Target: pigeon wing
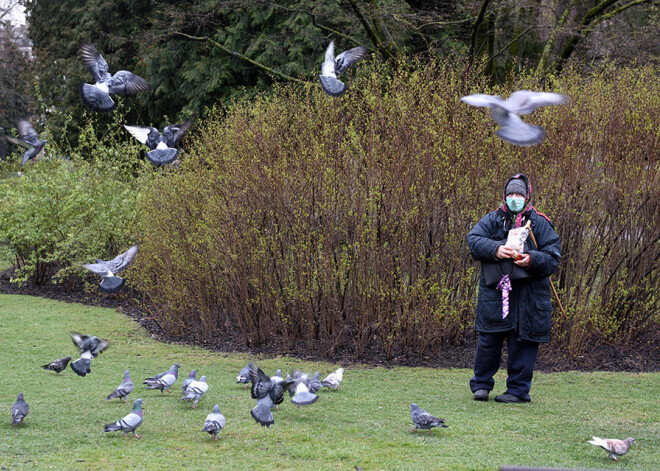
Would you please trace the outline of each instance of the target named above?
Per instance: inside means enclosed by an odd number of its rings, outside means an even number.
[[[336,63],[335,65],[334,46],[334,41],[331,41],[327,49],[326,50],[324,62],[322,64],[322,76],[327,76],[336,77],[335,69]]]
[[[146,80],[128,71],[122,70],[119,71],[107,80],[107,84],[109,93],[126,94],[134,95],[147,90],[150,88],[150,84]]]
[[[511,95],[505,102],[509,110],[520,115],[530,114],[537,108],[543,106],[558,105],[567,103],[571,100],[568,96],[556,93],[546,92],[536,92],[524,90],[513,92]]]
[[[365,46],[359,46],[345,51],[335,58],[335,73],[338,75],[342,74],[347,68],[353,65],[363,58],[366,54],[368,50]]]
[[[338,97],[344,94],[347,88],[345,84],[333,76],[318,75],[320,82],[323,89],[327,94],[331,96]]]
[[[481,107],[485,107],[502,106],[503,101],[500,96],[494,95],[495,96],[484,94],[475,94],[462,97],[460,100],[472,106]]]
[[[147,145],[148,141],[154,130],[159,135],[158,129],[151,127],[133,126],[123,125],[129,132],[133,137],[143,144]],[[149,148],[155,148],[155,144],[154,147]]]
[[[90,43],[83,43],[80,48],[80,55],[86,68],[92,75],[96,83],[105,81],[109,78],[108,69],[108,64],[98,50]]]
[[[33,146],[37,146],[39,141],[37,133],[33,127],[28,121],[20,118],[17,122],[17,128],[20,139]]]
[[[103,262],[107,265],[108,269],[114,273],[120,272],[127,268],[133,260],[138,252],[139,246],[135,245],[128,249],[128,250],[109,261]]]
[[[501,138],[513,144],[524,146],[530,146],[541,142],[545,139],[546,134],[542,127],[535,125],[531,125],[526,123],[517,115],[495,107],[491,109],[491,113],[501,127],[496,134]]]
[[[179,142],[190,128],[193,122],[190,121],[186,121],[179,124],[175,124],[169,125],[164,129],[163,134],[167,147],[173,148],[177,146]]]
[[[87,269],[93,273],[104,277],[109,276],[111,276],[111,272],[108,267],[105,263],[101,264],[96,263],[94,264],[83,264],[83,267]]]

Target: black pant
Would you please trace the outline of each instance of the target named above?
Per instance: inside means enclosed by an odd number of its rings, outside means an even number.
[[[470,381],[470,387],[473,393],[480,389],[492,390],[495,382],[493,377],[499,368],[504,340],[506,339],[508,344],[507,387],[507,392],[525,401],[530,400],[529,392],[539,347],[538,343],[519,339],[515,330],[497,333],[479,333],[474,365],[474,376]]]

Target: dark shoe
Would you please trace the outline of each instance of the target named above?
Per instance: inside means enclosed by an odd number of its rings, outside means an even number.
[[[489,391],[486,389],[480,389],[476,391],[475,391],[473,395],[473,399],[477,401],[488,401],[489,397]]]
[[[527,400],[520,399],[520,398],[509,393],[504,393],[504,394],[496,396],[495,399],[496,402],[507,403],[519,403],[530,402]]]

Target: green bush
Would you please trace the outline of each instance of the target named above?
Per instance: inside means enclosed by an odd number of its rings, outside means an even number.
[[[15,263],[15,279],[21,283],[32,277],[37,285],[43,284],[53,275],[56,282],[65,282],[70,286],[84,270],[79,264],[101,258],[112,257],[129,246],[132,241],[130,233],[135,219],[135,185],[122,176],[120,172],[99,164],[81,161],[47,159],[28,165],[22,176],[10,178],[0,181],[0,241]]]
[[[466,242],[467,231],[487,212],[500,206],[502,184],[514,173],[525,172],[531,177],[537,209],[552,216],[562,237],[563,259],[555,281],[568,315],[555,314],[554,337],[573,354],[603,339],[628,341],[657,319],[660,196],[657,177],[660,148],[658,76],[656,69],[609,69],[585,78],[570,69],[560,78],[547,77],[544,85],[527,76],[493,90],[467,69],[441,62],[397,67],[394,73],[377,64],[369,75],[351,78],[350,89],[340,100],[327,97],[316,87],[285,86],[248,104],[216,111],[198,132],[181,172],[153,180],[139,203],[141,251],[139,284],[154,302],[161,324],[174,333],[191,332],[207,340],[217,331],[240,332],[247,346],[282,338],[287,346],[303,343],[309,348],[342,349],[360,357],[370,348],[389,358],[431,355],[443,342],[459,342],[472,330],[479,267],[471,261]],[[498,93],[505,96],[517,88],[544,89],[569,94],[573,104],[541,109],[524,119],[545,126],[549,139],[534,147],[515,147],[499,139],[488,111],[467,106],[458,99],[467,93]]]

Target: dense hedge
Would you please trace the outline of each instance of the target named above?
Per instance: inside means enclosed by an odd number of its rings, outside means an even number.
[[[181,172],[155,178],[139,202],[141,251],[138,284],[156,305],[155,313],[164,327],[175,333],[191,332],[205,340],[218,331],[239,333],[249,347],[282,337],[288,345],[304,341],[308,348],[345,349],[360,357],[367,348],[375,348],[388,357],[430,355],[442,342],[459,342],[472,330],[479,268],[470,258],[465,235],[481,216],[500,205],[502,185],[510,175],[522,171],[529,175],[535,192],[535,207],[553,217],[562,240],[563,260],[554,280],[568,313],[565,317],[555,310],[554,337],[574,354],[602,339],[629,341],[658,316],[658,267],[660,224],[658,172],[660,91],[656,69],[609,69],[585,78],[570,70],[560,79],[516,79],[497,91],[489,88],[483,79],[446,64],[418,64],[391,73],[376,66],[372,73],[351,79],[349,92],[339,99],[327,97],[317,88],[284,87],[253,102],[217,112],[199,130]],[[519,87],[563,92],[572,97],[571,105],[541,109],[525,120],[545,126],[549,138],[532,148],[514,147],[496,137],[489,113],[458,101],[466,93],[495,92],[505,96]]]

